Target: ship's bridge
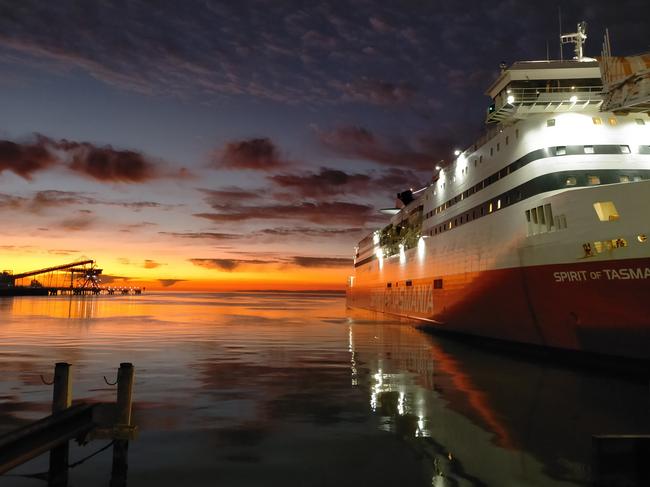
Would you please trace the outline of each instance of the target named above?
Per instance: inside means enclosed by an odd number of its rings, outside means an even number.
[[[599,63],[595,60],[583,58],[582,60],[560,61],[532,61],[515,63],[509,69],[504,67],[500,76],[485,93],[494,100],[487,112],[486,123],[506,122],[526,117],[531,114],[579,111],[598,111],[603,102],[604,96]]]

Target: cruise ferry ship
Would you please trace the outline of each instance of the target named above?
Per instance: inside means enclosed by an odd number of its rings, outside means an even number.
[[[575,56],[572,60],[518,62],[509,67],[502,65],[502,73],[486,92],[493,101],[486,114],[486,135],[464,151],[456,151],[454,162],[436,169],[431,183],[421,190],[400,193],[389,224],[362,239],[355,250],[354,273],[348,280],[348,306],[419,319],[438,329],[558,349],[650,360],[650,54],[622,58],[611,56],[607,34],[600,59],[584,58],[585,24],[580,23],[576,33],[562,36],[562,41],[575,43]]]

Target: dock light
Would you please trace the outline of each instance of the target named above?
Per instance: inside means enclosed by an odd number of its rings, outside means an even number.
[[[577,101],[577,97],[578,96],[574,95],[570,97],[570,102],[575,104]]]
[[[515,100],[514,96],[513,95],[509,95],[507,98],[507,103],[509,104],[513,104]]]
[[[458,149],[456,149],[455,151],[454,149],[454,154],[455,156],[459,156],[461,153],[462,152]]]
[[[442,169],[441,166],[437,165],[435,166],[435,170],[440,171]]]

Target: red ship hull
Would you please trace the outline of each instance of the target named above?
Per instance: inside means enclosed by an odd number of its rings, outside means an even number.
[[[577,264],[549,265],[493,270],[444,276],[442,288],[434,288],[433,279],[412,280],[409,287],[402,282],[391,288],[358,286],[348,287],[348,306],[356,307],[424,320],[440,330],[456,332],[533,345],[646,360],[650,359],[650,258],[610,261],[588,261]]]

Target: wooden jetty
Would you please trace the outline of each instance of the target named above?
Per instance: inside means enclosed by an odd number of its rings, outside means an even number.
[[[82,445],[94,439],[113,439],[113,467],[111,485],[126,485],[126,479],[128,442],[136,438],[137,428],[132,422],[132,408],[134,373],[134,366],[128,362],[120,364],[116,383],[117,387],[116,403],[83,403],[72,405],[72,387],[71,366],[67,363],[57,363],[55,367],[52,409],[51,415],[10,432],[0,437],[0,474],[4,474],[14,468],[48,451],[50,455],[48,478],[49,485],[63,487],[67,485],[69,462],[69,441],[75,439]]]

